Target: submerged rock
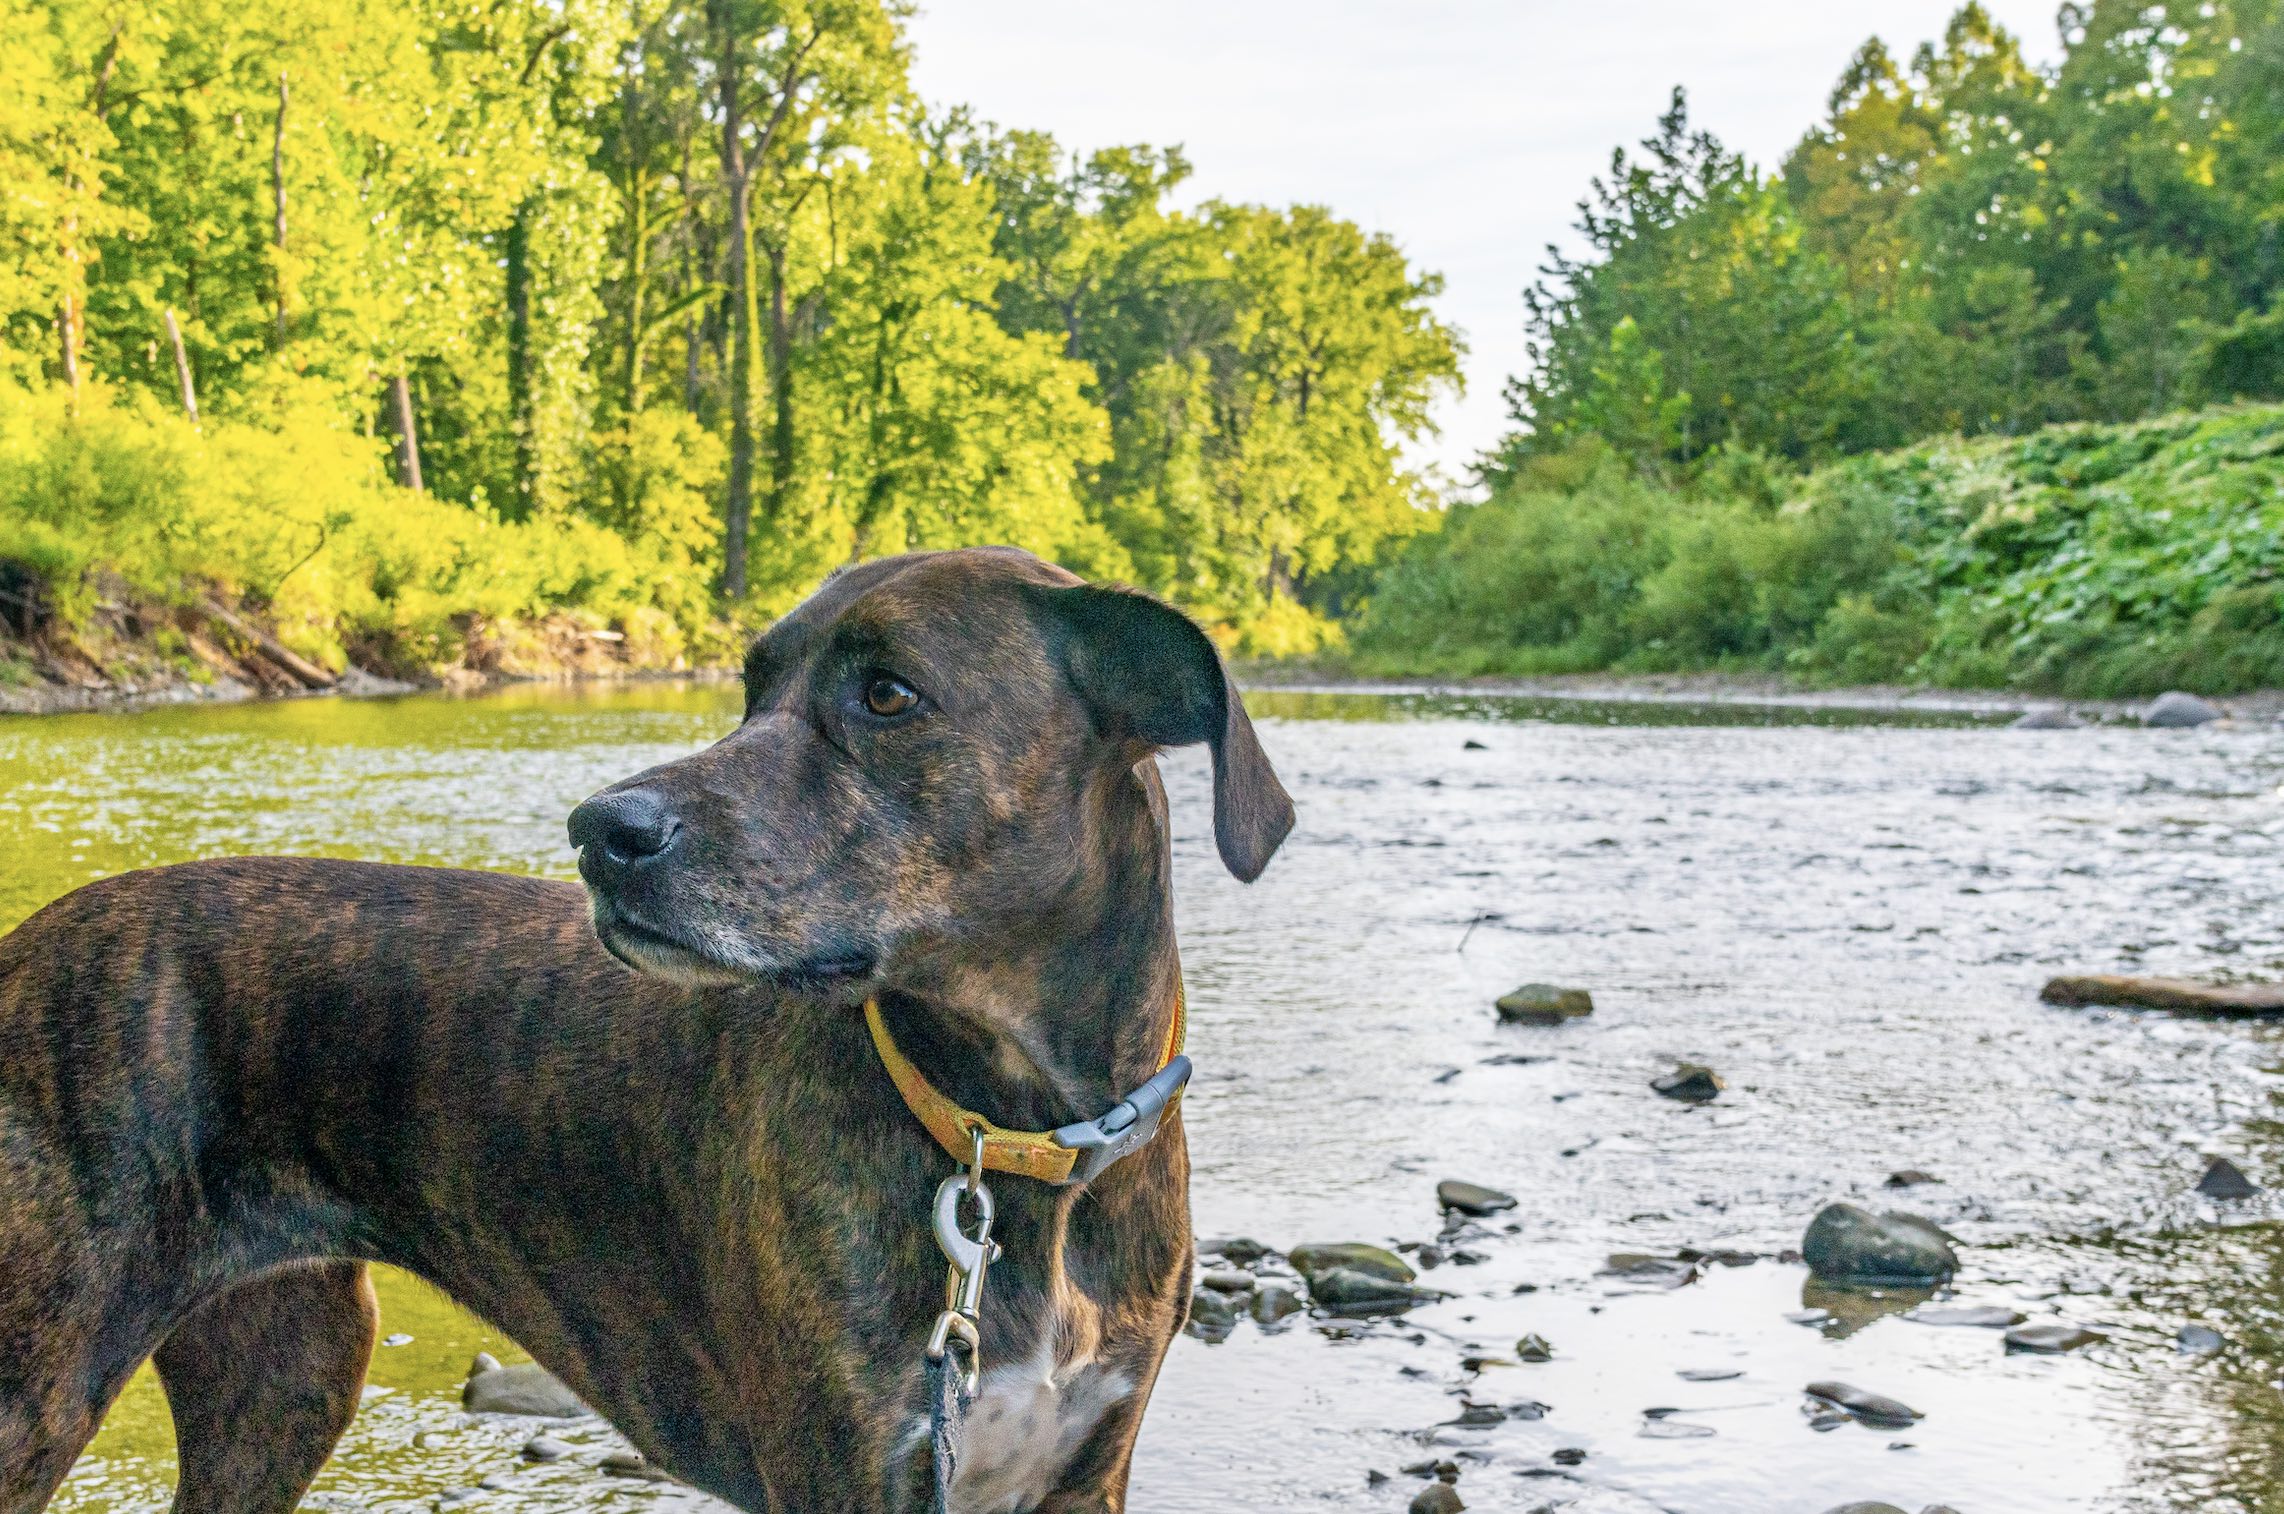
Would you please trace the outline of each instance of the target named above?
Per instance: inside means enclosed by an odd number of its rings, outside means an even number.
[[[1517,1201],[1514,1196],[1498,1190],[1464,1181],[1446,1179],[1437,1185],[1438,1204],[1442,1209],[1474,1216],[1485,1216],[1516,1207]]]
[[[1733,1368],[1698,1368],[1694,1369],[1679,1369],[1676,1375],[1683,1380],[1696,1383],[1706,1383],[1732,1380],[1743,1376],[1742,1370]]]
[[[2010,724],[2013,729],[2038,730],[2078,729],[2082,724],[2066,708],[2059,706],[2042,706],[2025,711]]]
[[[548,1463],[560,1460],[570,1455],[572,1448],[566,1443],[549,1435],[534,1436],[524,1444],[520,1454],[525,1460],[537,1463]]]
[[[2026,1316],[2016,1310],[2001,1306],[1959,1306],[1916,1309],[1903,1317],[1917,1323],[1934,1326],[1999,1329],[2010,1329],[2025,1322]]]
[[[1540,1335],[1533,1333],[1524,1335],[1517,1343],[1516,1354],[1519,1360],[1526,1363],[1544,1363],[1553,1360],[1554,1351],[1550,1344]]]
[[[1408,1505],[1408,1514],[1458,1514],[1467,1507],[1453,1484],[1440,1480],[1430,1484],[1415,1495]]]
[[[1653,1080],[1650,1086],[1660,1095],[1684,1102],[1701,1103],[1716,1099],[1726,1086],[1724,1080],[1708,1066],[1692,1062],[1682,1062],[1669,1072]]]
[[[1237,1267],[1249,1267],[1272,1253],[1272,1248],[1248,1237],[1227,1237],[1208,1240],[1199,1244],[1200,1255],[1217,1257]]]
[[[2185,1354],[2206,1355],[2220,1352],[2226,1345],[2225,1337],[2218,1331],[2206,1326],[2191,1323],[2183,1325],[2176,1334],[2177,1349]]]
[[[2142,1008],[2201,1014],[2271,1015],[2284,1013],[2284,985],[2269,983],[2206,983],[2198,980],[2106,974],[2062,975],[2049,980],[2040,993],[2041,1001],[2066,1007],[2104,1006]]]
[[[1252,1292],[1257,1282],[1252,1273],[1235,1270],[1216,1270],[1205,1273],[1200,1280],[1205,1288],[1224,1294],[1240,1294]]]
[[[1821,1381],[1808,1384],[1805,1391],[1810,1398],[1844,1412],[1865,1424],[1880,1428],[1903,1428],[1923,1418],[1922,1414],[1897,1400],[1839,1381]]]
[[[1185,1330],[1192,1336],[1210,1344],[1225,1340],[1234,1332],[1238,1317],[1235,1305],[1223,1294],[1200,1288],[1193,1293]]]
[[[2196,1191],[2206,1197],[2218,1200],[2239,1200],[2257,1196],[2261,1190],[2232,1162],[2225,1158],[2217,1157],[2212,1159],[2196,1186]]]
[[[1384,1248],[1362,1243],[1313,1243],[1294,1248],[1287,1257],[1294,1269],[1313,1284],[1318,1274],[1343,1269],[1405,1283],[1413,1281],[1417,1274],[1401,1257]]]
[[[1639,1253],[1612,1253],[1607,1257],[1605,1266],[1599,1275],[1619,1277],[1644,1286],[1671,1290],[1695,1282],[1699,1275],[1697,1263],[1681,1258]]]
[[[2144,726],[2155,728],[2190,728],[2224,718],[2226,712],[2216,705],[2196,695],[2180,691],[2168,691],[2157,696],[2143,711],[2141,719]]]
[[[1382,1313],[1406,1309],[1444,1297],[1439,1291],[1348,1268],[1336,1268],[1310,1277],[1310,1292],[1313,1302],[1333,1313],[1356,1314]]]
[[[1801,1246],[1803,1257],[1819,1281],[1841,1286],[1878,1285],[1927,1286],[1943,1282],[1956,1272],[1959,1260],[1944,1232],[1924,1218],[1894,1211],[1876,1215],[1850,1204],[1834,1203],[1818,1213],[1809,1226]]]
[[[1276,1284],[1264,1284],[1254,1292],[1249,1305],[1250,1312],[1258,1324],[1271,1325],[1306,1308],[1292,1289]]]
[[[1942,1183],[1942,1179],[1924,1171],[1916,1169],[1904,1169],[1889,1173],[1883,1185],[1890,1188],[1904,1188],[1926,1185],[1938,1185]]]
[[[1510,1023],[1553,1024],[1591,1015],[1593,1011],[1592,998],[1586,990],[1539,983],[1527,983],[1500,997],[1495,1004],[1501,1019]]]
[[[478,1353],[463,1391],[463,1407],[472,1413],[512,1414],[548,1418],[574,1418],[589,1412],[570,1390],[536,1362],[504,1366],[488,1354]]]
[[[2024,1325],[2008,1330],[2004,1338],[2006,1351],[2011,1352],[2058,1355],[2108,1339],[2105,1335],[2073,1325],[2056,1323]]]

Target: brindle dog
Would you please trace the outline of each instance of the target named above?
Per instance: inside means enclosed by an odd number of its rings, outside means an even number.
[[[887,559],[840,573],[751,649],[743,722],[715,746],[604,790],[571,818],[588,888],[481,873],[278,858],[193,863],[102,880],[48,906],[0,944],[0,1514],[40,1510],[139,1361],[154,1354],[179,1433],[179,1511],[280,1514],[294,1506],[354,1413],[377,1318],[365,1262],[405,1267],[509,1332],[672,1475],[751,1511],[911,1510],[929,1496],[920,1348],[944,1293],[926,1211],[951,1162],[900,1103],[856,1010],[876,994],[903,1049],[959,1102],[1006,1125],[1040,1130],[1098,1115],[1154,1072],[1177,992],[1167,821],[1153,749],[1202,741],[1213,751],[1216,840],[1233,873],[1256,877],[1293,816],[1210,641],[1181,615],[1139,594],[1091,587],[1023,553],[993,549]],[[1083,1188],[995,1179],[1004,1260],[991,1269],[981,1334],[986,1376],[952,1499],[963,1512],[1120,1510],[1142,1407],[1185,1310],[1191,1254],[1182,1124],[1170,1113],[1154,1141]]]

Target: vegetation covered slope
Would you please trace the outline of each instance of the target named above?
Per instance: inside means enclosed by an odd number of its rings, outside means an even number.
[[[1950,439],[1836,462],[1798,479],[1734,469],[1685,489],[1650,484],[1602,445],[1542,456],[1485,504],[1455,508],[1442,533],[1414,541],[1387,569],[1355,638],[1359,664],[1376,672],[1486,674],[1713,669],[1785,671],[1823,682],[1903,681],[2122,696],[2184,686],[2214,692],[2284,684],[2284,406],[2239,406],[2127,425],[2058,425],[2021,438]]]

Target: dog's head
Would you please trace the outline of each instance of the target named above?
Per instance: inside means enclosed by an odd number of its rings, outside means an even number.
[[[1217,848],[1231,872],[1252,881],[1293,825],[1293,813],[1211,641],[1185,616],[1142,594],[1091,586],[1023,552],[995,548],[899,556],[844,570],[757,640],[745,661],[745,718],[716,745],[607,788],[575,809],[568,823],[601,941],[629,966],[689,982],[770,982],[799,991],[853,998],[896,981],[899,962],[1048,928],[1070,901],[1101,890],[1117,849],[1161,845],[1139,764],[1156,748],[1203,742],[1212,750]]]

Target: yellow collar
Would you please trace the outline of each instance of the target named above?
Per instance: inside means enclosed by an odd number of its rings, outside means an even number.
[[[1093,1177],[1117,1158],[1148,1140],[1163,1107],[1177,1097],[1188,1073],[1188,1061],[1180,1055],[1186,1032],[1186,998],[1177,976],[1173,1018],[1157,1071],[1151,1081],[1099,1121],[1042,1132],[1009,1130],[961,1106],[934,1086],[902,1052],[890,1034],[876,999],[866,1001],[866,1019],[877,1053],[908,1109],[937,1142],[963,1167],[972,1159],[974,1134],[981,1131],[984,1169],[1029,1177],[1055,1186]],[[1113,1117],[1130,1108],[1134,1111],[1124,1123],[1113,1123]],[[1085,1170],[1077,1167],[1082,1154],[1092,1158]]]

